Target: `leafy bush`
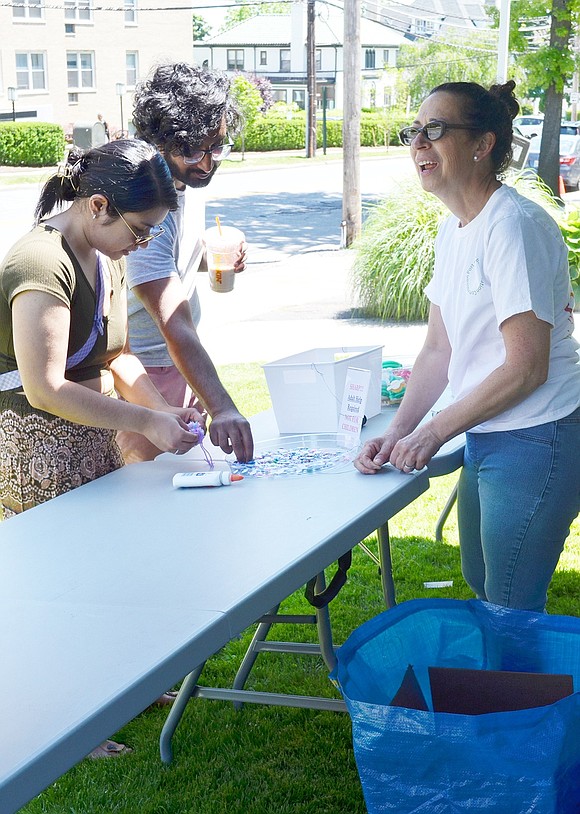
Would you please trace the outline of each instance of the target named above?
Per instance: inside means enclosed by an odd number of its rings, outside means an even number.
[[[418,181],[414,180],[401,185],[385,200],[373,207],[363,226],[361,237],[352,247],[358,252],[353,265],[353,288],[368,316],[383,319],[411,321],[424,320],[428,317],[429,303],[423,292],[431,277],[434,263],[434,242],[440,223],[448,214],[447,208],[435,197],[423,191]],[[509,177],[506,182],[515,185],[519,192],[544,207],[558,223],[569,250],[570,273],[577,304],[580,299],[580,210],[565,213],[549,189],[537,176],[523,173]]]
[[[6,122],[0,124],[0,164],[10,166],[23,166],[34,167],[53,166],[63,159],[65,148],[65,140],[63,128],[56,124],[40,122]]]
[[[575,209],[568,212],[563,218],[560,223],[560,227],[567,244],[569,252],[569,258],[570,274],[575,301],[575,306],[576,310],[580,310],[580,211]]]
[[[259,115],[249,122],[244,132],[244,146],[246,151],[266,151],[305,148],[306,132],[306,115],[304,111],[297,111],[286,105],[275,104],[265,115]],[[361,118],[361,146],[382,146],[399,144],[398,131],[408,123],[406,113],[386,114],[382,111],[372,113],[362,113]],[[326,131],[326,143],[328,147],[342,147],[342,119],[334,119],[333,111],[327,112]],[[317,124],[317,144],[321,147],[323,139],[323,125],[319,114]],[[235,147],[240,149],[241,139],[237,139]]]

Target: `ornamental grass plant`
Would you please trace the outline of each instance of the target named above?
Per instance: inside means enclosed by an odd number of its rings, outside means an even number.
[[[434,259],[434,242],[440,224],[449,212],[436,197],[424,192],[415,179],[400,184],[388,198],[370,208],[360,237],[353,246],[357,253],[353,266],[353,287],[356,291],[358,299],[367,316],[385,320],[408,321],[426,320],[430,304],[423,292],[432,275]]]
[[[433,195],[423,191],[417,178],[400,184],[385,200],[369,207],[360,238],[352,246],[357,252],[352,271],[352,288],[366,316],[385,320],[408,321],[426,320],[430,304],[423,292],[433,273],[435,239],[440,224],[449,214],[447,207]],[[505,180],[522,194],[545,208],[558,224],[569,250],[570,272],[574,290],[578,295],[580,280],[579,264],[580,252],[580,212],[575,208],[566,209],[537,175],[530,170],[509,175]]]

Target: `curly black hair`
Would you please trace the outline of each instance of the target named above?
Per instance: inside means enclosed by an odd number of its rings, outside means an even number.
[[[229,78],[221,72],[183,63],[173,63],[157,67],[150,78],[137,85],[134,100],[133,120],[138,137],[170,152],[199,147],[210,134],[218,130],[225,118],[228,133],[234,137],[242,127],[242,115],[231,95]]]

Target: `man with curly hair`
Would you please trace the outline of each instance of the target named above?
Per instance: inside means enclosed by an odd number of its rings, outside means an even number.
[[[163,223],[164,233],[143,252],[132,252],[127,259],[129,333],[132,350],[140,359],[159,390],[171,405],[202,407],[211,417],[209,432],[212,442],[226,453],[234,452],[240,461],[251,460],[253,453],[253,441],[249,423],[240,413],[220,381],[216,370],[197,333],[200,316],[200,305],[196,285],[197,272],[204,254],[205,204],[198,190],[208,185],[223,159],[229,155],[232,138],[241,128],[241,115],[230,93],[230,82],[226,74],[182,63],[158,66],[150,78],[137,86],[133,114],[136,136],[156,146],[169,166],[178,195],[178,209],[168,215]],[[127,464],[152,459],[160,452],[146,438],[135,433],[118,433],[118,441]],[[243,271],[245,254],[242,247],[234,270]]]

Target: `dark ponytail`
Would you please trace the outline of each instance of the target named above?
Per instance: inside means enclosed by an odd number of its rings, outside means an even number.
[[[35,210],[35,218],[37,222],[65,203],[80,198],[87,198],[94,194],[101,194],[106,197],[113,209],[123,212],[140,212],[160,205],[172,210],[177,209],[177,198],[173,181],[167,164],[156,148],[138,139],[116,140],[85,152],[73,148],[53,176],[45,183]]]

